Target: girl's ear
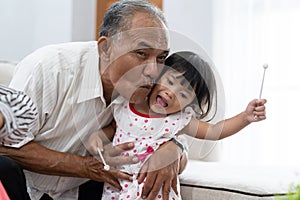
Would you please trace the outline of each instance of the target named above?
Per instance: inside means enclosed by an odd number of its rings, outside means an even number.
[[[111,46],[110,45],[109,39],[105,36],[101,36],[100,38],[99,36],[98,43],[98,49],[101,60],[105,61],[109,61],[110,57]]]

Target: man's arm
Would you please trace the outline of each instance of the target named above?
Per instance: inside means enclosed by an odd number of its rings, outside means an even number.
[[[81,156],[73,154],[51,150],[34,142],[30,142],[18,149],[7,148],[0,146],[0,155],[6,155],[15,160],[26,169],[34,172],[51,175],[78,177],[88,178],[94,180],[107,182],[118,188],[121,188],[117,180],[119,178],[128,180],[132,179],[129,175],[112,168],[108,171],[103,170],[103,165],[95,156]],[[59,74],[60,70],[54,67],[58,65],[53,57],[57,56],[52,49],[47,48],[43,48],[28,56],[18,64],[16,72],[10,84],[11,87],[26,92],[36,104],[39,115],[37,124],[33,132],[34,137],[41,133],[37,132],[48,122],[49,118],[60,105],[58,101],[63,98],[65,92],[60,85]],[[116,147],[106,148],[106,160],[110,166],[135,163],[131,157],[121,157],[114,153],[125,151],[133,148],[132,144],[125,143]],[[47,62],[43,62],[47,54]]]
[[[103,168],[103,164],[96,158],[92,156],[80,156],[72,154],[54,151],[47,148],[34,142],[30,142],[19,149],[11,148],[0,146],[0,155],[4,155],[8,156],[12,158],[17,162],[25,169],[42,174],[62,176],[77,177],[87,178],[98,181],[103,181],[111,184],[116,187],[120,189],[121,188],[117,179],[118,178],[127,180],[131,180],[131,176],[117,170],[113,169],[106,171]],[[119,156],[110,159],[113,161],[111,165],[118,163],[119,164],[127,164],[132,163],[132,159]],[[133,145],[129,143],[118,145],[118,151],[132,149]],[[117,151],[114,149],[109,149],[110,152]]]
[[[162,188],[163,194],[163,200],[169,200],[169,193],[172,187],[176,194],[178,193],[177,188],[177,178],[181,164],[183,169],[184,163],[187,159],[187,154],[183,153],[181,148],[179,148],[174,142],[170,141],[163,144],[147,161],[143,166],[140,172],[138,179],[139,183],[143,182],[146,177],[146,181],[142,193],[143,198],[151,199],[155,199],[161,187]]]

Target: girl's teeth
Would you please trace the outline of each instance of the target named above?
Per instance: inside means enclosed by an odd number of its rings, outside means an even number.
[[[167,104],[164,100],[164,99],[159,96],[158,96],[156,100],[158,102],[156,103],[163,107],[166,107],[167,105]]]

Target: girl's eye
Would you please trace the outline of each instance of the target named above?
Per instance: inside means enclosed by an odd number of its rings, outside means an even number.
[[[180,93],[180,95],[181,97],[186,99],[187,97],[184,93]]]
[[[173,82],[169,79],[167,79],[167,83],[170,85],[173,85]]]

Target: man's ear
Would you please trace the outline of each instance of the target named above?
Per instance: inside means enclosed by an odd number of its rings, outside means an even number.
[[[98,42],[98,49],[100,57],[103,61],[106,60],[104,61],[109,61],[110,57],[111,46],[109,41],[108,37],[104,36],[100,36],[102,37],[99,37]]]

